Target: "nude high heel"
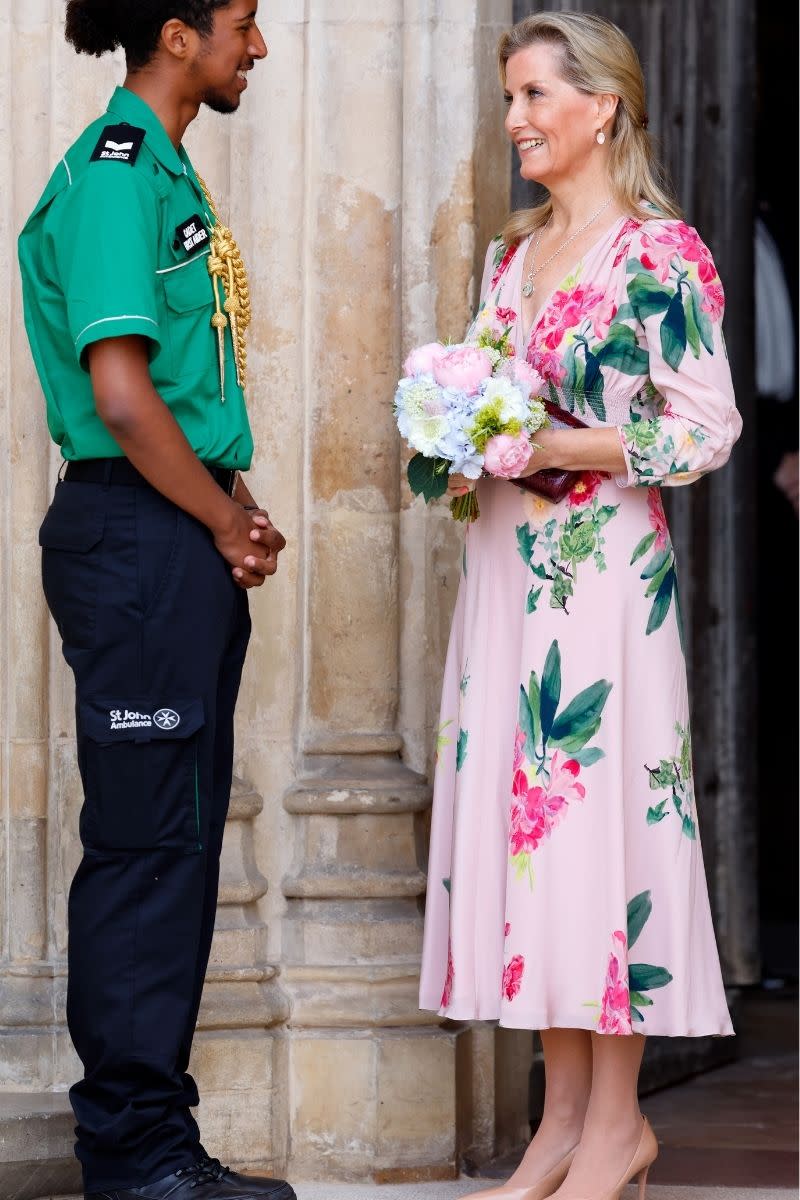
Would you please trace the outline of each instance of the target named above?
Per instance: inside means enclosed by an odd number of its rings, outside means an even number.
[[[506,1185],[483,1192],[473,1194],[477,1200],[547,1200],[563,1183],[568,1173],[576,1152],[577,1145],[542,1179],[535,1184],[528,1187],[522,1187]],[[474,1200],[470,1197],[461,1197],[461,1200]]]
[[[658,1142],[646,1117],[643,1120],[643,1128],[639,1143],[629,1166],[622,1178],[612,1190],[592,1198],[585,1198],[585,1200],[621,1200],[623,1190],[633,1179],[638,1179],[638,1200],[646,1200],[646,1188],[649,1171],[658,1156]]]

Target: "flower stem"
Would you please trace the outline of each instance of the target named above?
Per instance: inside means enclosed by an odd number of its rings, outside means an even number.
[[[451,501],[450,508],[452,515],[456,520],[461,521],[473,522],[479,517],[480,513],[476,492],[472,490],[462,496],[454,497]]]

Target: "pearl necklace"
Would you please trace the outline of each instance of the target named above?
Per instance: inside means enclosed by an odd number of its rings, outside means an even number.
[[[525,298],[530,298],[535,290],[534,278],[569,246],[576,238],[593,224],[612,202],[612,197],[599,209],[552,254],[537,268],[535,262],[542,236],[545,230],[550,224],[551,217],[544,226],[540,228],[534,248],[530,270],[526,281],[522,289],[522,293]]]

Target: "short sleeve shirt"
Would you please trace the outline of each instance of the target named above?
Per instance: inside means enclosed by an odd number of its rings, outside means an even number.
[[[245,470],[250,466],[253,446],[244,395],[238,383],[230,327],[224,330],[224,373],[220,372],[217,332],[210,323],[216,307],[208,260],[214,218],[185,149],[175,149],[154,111],[134,93],[118,87],[104,116],[93,123],[65,154],[19,237],[19,249],[26,327],[46,401],[49,428],[67,460],[120,456],[122,451],[97,415],[87,363],[87,347],[102,339],[137,333],[147,340],[153,384],[177,420],[195,453],[208,464]]]

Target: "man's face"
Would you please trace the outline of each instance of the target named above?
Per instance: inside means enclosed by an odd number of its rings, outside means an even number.
[[[191,71],[199,87],[200,101],[215,111],[226,114],[235,112],[240,105],[242,92],[247,88],[247,72],[253,68],[255,61],[267,57],[268,49],[256,22],[258,0],[232,0],[229,4],[215,11],[213,31],[209,37],[200,40],[198,54],[191,66]]]

